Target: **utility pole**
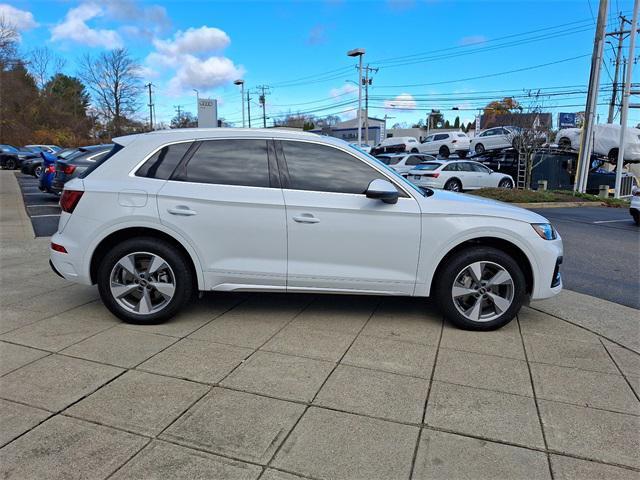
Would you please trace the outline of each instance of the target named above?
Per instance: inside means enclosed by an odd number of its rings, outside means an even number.
[[[638,17],[640,6],[640,0],[635,0],[634,5],[631,29],[628,60],[622,96],[621,119],[620,139],[619,144],[616,172],[615,189],[614,194],[615,198],[620,198],[621,188],[621,177],[624,162],[625,138],[628,117],[629,103],[629,98],[631,94],[631,86],[633,66],[635,62],[635,42],[636,38]]]
[[[369,145],[369,125],[368,102],[368,87],[372,84],[372,80],[369,76],[369,72],[373,72],[377,73],[379,68],[373,68],[368,65],[365,68],[365,76],[364,80],[365,90],[365,144]]]
[[[362,91],[363,79],[362,75],[363,63],[363,57],[366,52],[364,48],[358,48],[348,51],[347,54],[350,57],[359,57],[359,63],[358,70],[359,74],[358,83],[358,110],[357,114],[358,130],[358,146],[361,146],[362,142]]]
[[[148,88],[149,102],[148,106],[149,108],[149,125],[150,131],[153,131],[153,124],[154,126],[153,119],[153,113],[154,105],[152,99],[152,88],[153,84],[151,82],[147,84],[146,83],[145,87]]]
[[[251,98],[250,97],[250,93],[251,92],[247,91],[247,105],[248,127],[251,128],[251,121],[250,102]]]
[[[263,128],[266,128],[266,111],[265,107],[266,101],[266,95],[270,93],[269,91],[269,87],[264,85],[256,87],[261,90],[261,94],[259,96],[259,102],[262,108],[263,118]]]
[[[580,145],[579,155],[574,186],[574,190],[584,193],[586,186],[593,142],[592,143],[597,105],[597,97],[599,89],[599,83],[605,37],[606,19],[608,7],[608,0],[600,0],[598,16],[593,49],[589,85],[586,104],[584,125]]]
[[[618,32],[609,33],[606,35],[617,36],[617,42],[615,66],[613,82],[612,95],[609,107],[608,118],[607,123],[612,124],[615,114],[615,107],[617,102],[618,90],[617,92],[619,73],[619,68],[620,66],[624,34],[623,30],[624,24],[627,20],[623,15],[620,15],[620,26]]]

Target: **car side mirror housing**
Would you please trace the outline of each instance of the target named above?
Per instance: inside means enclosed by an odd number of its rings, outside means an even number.
[[[396,204],[399,197],[399,193],[396,187],[392,183],[387,180],[381,179],[376,179],[371,181],[366,192],[366,197],[381,200],[385,203],[392,204]]]

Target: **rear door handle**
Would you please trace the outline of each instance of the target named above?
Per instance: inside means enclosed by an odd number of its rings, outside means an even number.
[[[175,215],[188,216],[192,216],[197,214],[197,212],[188,208],[187,206],[183,206],[181,205],[174,208],[171,208],[167,210],[169,214]]]
[[[301,214],[301,215],[293,217],[293,220],[298,223],[307,223],[312,224],[319,223],[320,221],[321,220],[315,217],[311,214]]]

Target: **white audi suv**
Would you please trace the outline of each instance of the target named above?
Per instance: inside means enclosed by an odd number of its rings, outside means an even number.
[[[420,189],[371,156],[340,140],[302,132],[221,128],[162,131],[116,138],[113,150],[66,185],[60,201],[62,212],[57,233],[51,239],[51,266],[66,279],[85,284],[97,284],[101,298],[112,313],[127,322],[156,323],[172,317],[197,291],[244,291],[307,292],[435,297],[446,318],[463,328],[485,330],[498,328],[511,320],[525,301],[553,296],[563,288],[558,268],[562,259],[562,241],[547,220],[536,213],[497,202],[449,192]],[[389,250],[389,245],[400,245],[404,248]]]

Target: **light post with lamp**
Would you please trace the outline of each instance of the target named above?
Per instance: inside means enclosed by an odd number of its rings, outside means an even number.
[[[242,127],[245,128],[245,118],[244,97],[244,84],[245,84],[244,80],[240,79],[233,81],[234,85],[239,85],[241,88],[241,97],[242,117]]]
[[[358,48],[348,51],[347,54],[350,57],[359,57],[359,63],[358,98],[358,110],[357,114],[358,124],[358,146],[361,146],[362,140],[362,120],[361,116],[362,112],[362,76],[363,56],[365,53],[365,48]]]

